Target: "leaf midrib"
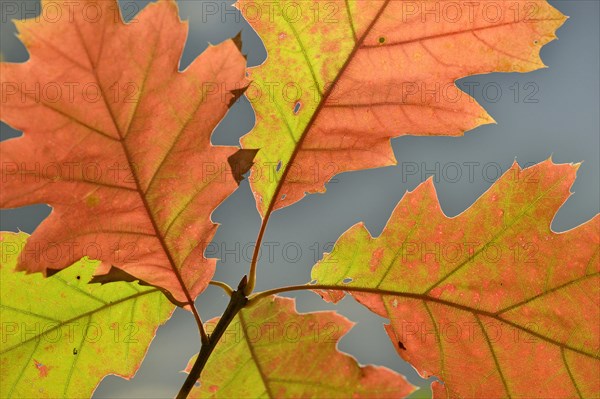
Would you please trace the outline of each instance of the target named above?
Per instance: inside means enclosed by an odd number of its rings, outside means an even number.
[[[56,321],[57,325],[49,329],[45,329],[44,332],[22,341],[17,344],[2,350],[0,354],[5,354],[33,340],[37,340],[41,336],[49,333],[57,329],[81,319],[95,314],[133,299],[161,291],[156,288],[147,290],[137,293],[106,304],[86,312],[67,320],[61,321]],[[17,310],[17,307],[12,309]]]
[[[84,48],[91,67],[91,71],[97,83],[106,109],[119,136],[119,141],[123,150],[125,158],[131,169],[131,174],[135,183],[136,191],[137,191],[155,232],[155,235],[169,261],[171,268],[179,283],[188,302],[192,307],[194,302],[188,289],[177,267],[173,257],[170,251],[155,219],[141,185],[140,180],[135,168],[131,167],[134,163],[132,157],[126,144],[125,139],[128,135],[130,126],[135,118],[142,98],[148,73],[154,61],[155,50],[161,35],[155,34],[155,39],[152,45],[152,53],[144,74],[144,78],[140,89],[140,93],[127,128],[127,132],[122,132],[112,109],[107,101],[104,88],[98,76],[96,69],[96,64],[89,53],[86,43],[82,35],[76,19],[73,24]],[[163,14],[158,32],[161,31],[164,20]],[[103,36],[100,40],[103,41]]]
[[[282,175],[272,195],[267,209],[264,215],[264,221],[268,220],[276,204],[279,200],[279,195],[286,182],[290,168],[298,154],[307,135],[317,119],[336,85],[342,77],[359,49],[378,48],[382,45],[363,45],[364,41],[380,18],[387,7],[391,0],[386,0],[366,29],[359,39],[357,40],[355,29],[350,10],[348,0],[345,0],[345,7],[350,27],[355,44],[352,50],[335,78],[322,95],[320,101],[311,118],[303,130],[296,144],[284,168]],[[475,34],[475,31],[497,28],[512,25],[523,22],[520,18],[519,20],[487,26],[429,36],[424,38],[417,38],[394,43],[387,43],[382,47],[396,46],[454,35],[467,33],[471,33]],[[305,59],[309,68],[312,77],[319,90],[319,84],[307,55],[295,29],[289,21],[287,21],[295,36],[300,46]],[[541,18],[527,20],[536,22],[543,21],[547,21],[560,20],[560,18]],[[516,56],[508,55],[514,58]]]
[[[481,309],[472,308],[468,306],[442,299],[429,296],[424,294],[372,288],[364,287],[351,287],[336,285],[325,285],[317,284],[315,285],[297,286],[304,290],[308,289],[313,290],[325,290],[367,293],[382,296],[393,296],[424,301],[433,302],[460,310],[470,313],[491,318],[527,333],[535,337],[562,348],[568,349],[572,351],[593,359],[600,360],[600,354],[589,353],[583,350],[557,341],[500,316],[498,313],[486,311]],[[590,278],[599,276],[600,272],[585,276],[585,278]]]
[[[244,339],[250,353],[252,359],[258,372],[265,387],[266,392],[269,398],[275,398],[275,395],[273,394],[269,385],[269,378],[264,372],[262,368],[257,355],[252,344],[245,333],[246,329],[246,322],[242,312],[238,312],[238,316],[243,332]]]
[[[291,166],[300,150],[307,135],[327,102],[335,87],[346,71],[358,50],[362,47],[364,41],[371,31],[387,7],[391,0],[386,0],[366,29],[358,41],[355,41],[355,45],[338,73],[332,83],[328,86],[312,116],[301,134],[287,163],[284,167],[282,175],[271,198],[269,205],[264,217],[265,222],[269,219],[270,215],[273,211],[275,205],[278,201],[279,194],[284,185]]]

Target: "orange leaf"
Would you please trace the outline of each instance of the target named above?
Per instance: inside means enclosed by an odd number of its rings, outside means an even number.
[[[187,33],[187,25],[179,20],[176,4],[171,0],[148,5],[129,25],[122,22],[116,1],[89,1],[82,2],[47,2],[60,9],[58,21],[45,18],[16,22],[20,37],[30,52],[30,60],[21,64],[1,63],[2,120],[25,133],[23,137],[1,142],[2,175],[1,208],[10,208],[42,203],[52,205],[53,211],[28,240],[18,264],[18,270],[47,273],[70,266],[84,256],[103,261],[103,273],[112,265],[136,278],[169,291],[176,302],[189,303],[203,290],[214,273],[215,259],[205,260],[202,253],[218,227],[210,219],[211,212],[234,190],[241,175],[250,165],[254,151],[238,152],[236,147],[217,147],[210,144],[211,133],[245,86],[245,61],[234,39],[210,47],[183,72],[177,70]],[[110,273],[106,280],[114,279],[120,273]]]
[[[400,355],[415,366],[422,376],[438,376],[445,386],[434,386],[435,397],[498,398],[514,397],[537,398],[597,397],[600,393],[600,263],[598,259],[600,244],[600,216],[570,231],[555,234],[549,227],[554,215],[568,197],[578,166],[556,165],[548,161],[522,171],[516,164],[469,209],[454,218],[448,218],[442,212],[431,179],[400,200],[380,237],[373,238],[362,224],[355,225],[339,239],[332,253],[315,266],[312,276],[321,286],[320,294],[327,300],[338,301],[347,290],[359,301],[376,313],[391,320],[386,330]]]
[[[262,38],[268,51],[268,57],[264,64],[250,70],[251,85],[248,95],[257,113],[255,129],[241,140],[244,147],[261,149],[253,169],[252,188],[262,215],[297,202],[308,193],[325,192],[325,184],[333,175],[348,171],[394,165],[396,161],[390,143],[391,138],[407,135],[456,136],[493,120],[473,98],[455,87],[455,80],[470,75],[494,72],[527,72],[544,67],[539,55],[541,47],[556,37],[554,32],[567,19],[544,0],[522,0],[508,1],[484,0],[475,2],[370,0],[304,1],[281,0],[273,2],[239,0],[237,6]]]
[[[404,398],[416,389],[400,375],[384,367],[370,365],[360,366],[354,358],[337,350],[336,344],[354,324],[342,316],[332,312],[297,313],[293,299],[274,296],[260,301],[240,311],[228,327],[208,361],[200,379],[200,386],[192,390],[189,398],[356,398]],[[207,323],[209,332],[219,320],[215,319]],[[188,365],[186,372],[190,371],[195,358]]]

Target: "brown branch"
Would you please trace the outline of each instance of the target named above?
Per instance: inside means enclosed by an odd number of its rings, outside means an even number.
[[[188,395],[200,377],[201,373],[214,349],[227,328],[239,311],[247,305],[248,299],[244,291],[247,284],[247,276],[244,276],[238,286],[237,290],[233,291],[228,306],[219,320],[212,334],[207,338],[207,342],[203,344],[194,364],[179,392],[176,399],[186,399]]]

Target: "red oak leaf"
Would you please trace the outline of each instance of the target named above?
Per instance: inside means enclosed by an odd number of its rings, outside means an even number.
[[[10,208],[45,203],[52,207],[52,213],[35,231],[25,245],[17,269],[48,274],[53,270],[65,268],[85,256],[102,261],[104,272],[111,265],[140,280],[168,291],[176,303],[189,303],[204,290],[214,272],[215,259],[204,259],[203,252],[218,226],[210,220],[210,213],[236,188],[241,176],[250,166],[255,151],[239,151],[234,147],[211,146],[210,134],[245,87],[245,59],[240,52],[238,40],[229,40],[209,48],[182,72],[177,69],[187,33],[187,25],[179,20],[176,4],[172,0],[148,5],[130,24],[122,21],[116,1],[90,1],[81,2],[51,2],[61,11],[59,20],[42,18],[16,22],[20,38],[30,51],[30,60],[21,64],[1,63],[2,120],[24,133],[22,137],[1,142],[2,175],[1,208]],[[118,278],[120,273],[110,273],[106,280]]]

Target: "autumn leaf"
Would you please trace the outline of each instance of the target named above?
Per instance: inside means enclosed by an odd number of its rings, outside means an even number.
[[[319,293],[327,300],[337,301],[343,297],[345,290],[374,312],[391,320],[386,330],[400,355],[416,367],[422,377],[437,376],[444,384],[434,384],[435,397],[536,398],[597,397],[600,393],[600,269],[598,254],[600,246],[600,216],[565,233],[554,233],[549,226],[554,216],[568,196],[579,165],[557,165],[548,161],[523,170],[515,163],[472,207],[451,219],[442,213],[431,178],[403,198],[397,206],[380,236],[373,238],[363,224],[357,224],[341,236],[332,252],[314,267],[312,277],[320,287]]]
[[[98,384],[107,374],[115,374],[128,379],[136,373],[159,326],[170,318],[174,307],[157,288],[142,287],[137,284],[120,282],[105,286],[89,283],[94,268],[99,262],[84,259],[47,279],[39,274],[26,276],[14,272],[21,251],[26,247],[27,233],[1,233],[0,238],[0,316],[2,320],[0,347],[0,396],[4,398],[41,398],[90,397]]]
[[[44,18],[16,22],[20,38],[30,51],[30,59],[23,64],[1,63],[2,119],[25,136],[0,143],[2,173],[1,208],[10,208],[45,202],[53,208],[52,213],[36,230],[26,244],[16,269],[48,274],[66,267],[86,256],[103,262],[99,274],[110,273],[105,280],[118,279],[120,270],[146,283],[169,290],[175,302],[190,303],[207,285],[214,272],[215,260],[203,258],[203,252],[218,226],[210,220],[210,213],[236,188],[241,176],[249,167],[255,152],[210,144],[210,134],[245,87],[245,59],[240,52],[240,40],[228,40],[216,46],[211,46],[181,73],[177,69],[187,33],[187,25],[179,20],[176,4],[172,0],[150,4],[128,25],[122,21],[116,1],[87,1],[81,2],[46,2],[60,8],[59,20]]]
[[[209,360],[200,380],[200,386],[193,389],[189,398],[378,398],[403,398],[415,390],[403,377],[384,367],[368,366],[359,366],[354,358],[338,351],[335,346],[354,324],[342,316],[332,312],[321,312],[302,314],[296,312],[294,299],[271,296],[241,310],[228,327]],[[188,373],[196,358],[192,358],[187,368]],[[215,325],[219,319],[209,321],[208,326]]]
[[[297,202],[308,193],[325,192],[325,184],[334,175],[342,172],[393,165],[396,161],[390,143],[391,138],[406,135],[458,136],[469,130],[494,121],[473,98],[457,88],[454,82],[461,77],[492,72],[525,72],[545,67],[538,55],[541,47],[555,38],[554,32],[567,19],[544,0],[456,2],[451,1],[411,2],[389,0],[281,1],[239,0],[237,6],[265,43],[268,53],[265,63],[249,70],[251,84],[248,95],[256,112],[256,127],[241,140],[244,148],[261,148],[254,167],[251,184],[261,215]]]

